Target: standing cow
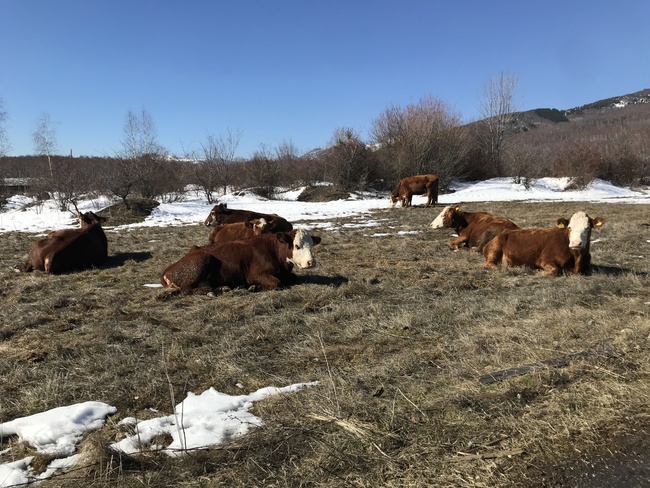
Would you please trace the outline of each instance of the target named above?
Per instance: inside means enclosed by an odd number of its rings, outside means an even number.
[[[412,204],[412,196],[427,194],[427,199],[426,206],[435,205],[438,199],[438,193],[439,177],[434,174],[427,174],[407,177],[400,180],[395,190],[390,196],[390,202],[392,207],[399,201],[402,207],[410,207]]]
[[[316,263],[313,253],[313,246],[320,242],[320,236],[311,236],[301,228],[287,233],[264,234],[244,240],[201,246],[195,246],[181,259],[164,270],[161,277],[162,285],[169,288],[196,293],[212,293],[234,287],[246,286],[250,291],[265,290],[272,290],[280,286],[293,284],[296,278],[292,271],[294,265],[305,269],[314,267]]]
[[[519,229],[519,227],[508,219],[504,217],[496,216],[487,212],[469,212],[461,211],[459,205],[451,205],[444,208],[438,216],[434,219],[430,225],[431,229],[448,228],[453,229],[459,236],[449,241],[449,245],[452,249],[457,250],[461,247],[465,247],[478,250],[480,253],[484,245],[491,240],[494,236],[507,229]]]
[[[83,269],[103,264],[108,254],[106,236],[100,224],[106,219],[89,211],[83,214],[79,213],[80,229],[67,229],[56,231],[40,239],[32,246],[25,265],[17,269],[27,272],[38,270],[44,271],[49,274],[59,274],[78,269]]]
[[[600,228],[605,222],[603,218],[591,218],[584,212],[580,211],[575,213],[568,221],[563,218],[558,219],[558,227],[544,228],[532,228],[504,231],[491,240],[483,249],[486,266],[496,268],[500,262],[504,262],[510,267],[525,266],[538,270],[545,274],[559,276],[563,271],[567,274],[589,274],[591,261],[590,248],[591,229]]]

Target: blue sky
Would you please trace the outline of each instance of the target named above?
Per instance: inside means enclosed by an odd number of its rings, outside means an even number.
[[[42,114],[48,114],[56,132],[58,154],[113,155],[120,149],[127,112],[146,110],[155,122],[159,143],[178,156],[199,148],[209,134],[221,138],[229,131],[241,131],[238,155],[247,158],[263,146],[273,148],[288,140],[301,152],[326,145],[337,128],[351,127],[369,141],[372,123],[386,108],[414,103],[427,96],[442,100],[467,121],[477,118],[480,93],[488,80],[503,71],[518,77],[515,100],[521,110],[545,107],[566,109],[605,98],[650,88],[650,2],[644,0],[609,1],[549,0],[534,3],[517,1],[329,0],[274,1],[270,0],[109,0],[0,0],[0,95],[9,118],[6,125],[12,155],[35,153],[32,135]]]

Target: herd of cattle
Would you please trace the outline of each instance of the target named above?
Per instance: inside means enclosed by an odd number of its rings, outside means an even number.
[[[247,287],[250,291],[269,290],[295,283],[296,277],[292,272],[294,266],[305,269],[316,266],[312,248],[322,240],[301,229],[294,229],[291,223],[276,214],[266,214],[245,210],[228,209],[225,203],[213,207],[204,224],[211,229],[208,245],[192,247],[189,252],[162,272],[161,283],[164,287],[187,293],[217,294],[235,287]],[[603,225],[604,218],[591,218],[584,212],[577,212],[569,219],[559,218],[557,227],[541,228],[521,228],[508,219],[485,212],[464,212],[455,204],[444,208],[429,226],[434,229],[452,228],[458,236],[449,242],[451,249],[470,248],[484,254],[486,266],[496,268],[501,262],[511,266],[527,266],[549,275],[572,274],[588,274],[590,270],[590,231]],[[102,265],[108,256],[107,238],[101,226],[103,218],[91,212],[79,213],[80,228],[60,230],[40,239],[33,244],[25,264],[15,268],[27,272],[37,270],[55,274]],[[438,179],[437,175],[420,175],[403,179],[389,198],[392,205],[399,201],[403,207],[411,206],[412,195],[427,195],[427,206],[437,203]]]

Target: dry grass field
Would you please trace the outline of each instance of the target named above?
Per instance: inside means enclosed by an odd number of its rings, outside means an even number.
[[[592,233],[592,276],[546,277],[525,269],[485,270],[480,254],[448,250],[450,231],[427,228],[441,207],[380,210],[368,217],[340,220],[335,230],[316,232],[324,241],[315,249],[319,267],[299,273],[302,282],[292,288],[255,294],[240,290],[218,297],[176,296],[142,285],[157,282],[163,268],[183,255],[191,245],[207,242],[207,231],[202,225],[109,232],[109,260],[103,268],[59,276],[15,273],[11,267],[24,260],[35,236],[17,233],[0,235],[0,295],[2,305],[0,335],[0,422],[89,399],[117,406],[118,412],[79,446],[94,461],[47,482],[46,486],[201,487],[233,486],[550,487],[647,486],[650,467],[650,213],[645,205],[505,202],[463,205],[467,211],[487,210],[510,218],[521,226],[547,226],[579,209],[606,219],[604,227]],[[118,424],[123,417],[148,418],[152,408],[169,415],[172,407],[168,374],[177,403],[189,392],[199,393],[210,387],[233,395],[267,386],[319,380],[320,385],[255,403],[253,411],[266,423],[234,443],[175,457],[149,453],[131,458],[112,454],[106,447],[125,435],[127,427]],[[543,367],[487,385],[478,380],[485,374],[533,363]],[[16,439],[3,439],[0,452],[9,445],[29,455],[29,446],[16,446]],[[370,218],[377,226],[357,226]]]

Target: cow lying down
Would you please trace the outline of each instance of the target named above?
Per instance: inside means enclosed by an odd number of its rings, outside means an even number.
[[[218,225],[212,227],[209,237],[209,243],[215,244],[245,239],[266,233],[274,232],[274,226],[269,224],[264,218],[260,218],[244,222],[237,222]]]
[[[459,205],[450,205],[443,209],[430,225],[431,229],[448,228],[452,228],[459,236],[449,241],[450,248],[457,251],[460,248],[468,248],[477,250],[481,252],[484,245],[497,234],[507,229],[519,229],[519,227],[507,218],[498,216],[487,212],[471,212],[461,211]]]
[[[30,272],[34,270],[40,270],[50,274],[65,273],[74,270],[83,269],[103,264],[108,254],[106,236],[100,224],[106,220],[90,211],[83,214],[79,213],[80,229],[65,229],[54,232],[40,239],[33,244],[25,264],[15,268],[21,271]]]
[[[290,232],[293,228],[292,224],[285,219],[276,214],[266,214],[248,210],[236,209],[229,209],[225,203],[221,203],[214,206],[204,223],[205,226],[210,227],[238,222],[246,222],[262,218],[267,222],[270,231],[277,232]]]
[[[301,228],[287,233],[264,234],[247,239],[203,246],[195,246],[181,259],[164,270],[161,277],[161,282],[164,287],[175,289],[183,292],[211,294],[228,290],[233,287],[248,287],[249,291],[272,290],[278,287],[293,284],[297,278],[292,272],[294,265],[300,268],[313,268],[316,263],[312,248],[321,241],[320,237],[310,235]]]
[[[589,274],[591,258],[590,251],[590,240],[592,228],[600,228],[605,222],[603,218],[591,218],[584,212],[575,212],[568,222],[565,218],[559,218],[557,227],[545,228],[532,228],[513,230],[505,230],[488,242],[483,249],[486,266],[496,268],[500,262],[504,262],[511,267],[526,266],[550,275],[559,275],[563,272],[567,274]]]

